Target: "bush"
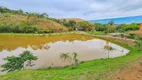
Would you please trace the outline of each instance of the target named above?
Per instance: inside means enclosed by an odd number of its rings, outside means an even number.
[[[138,37],[135,37],[135,47],[140,51],[142,51],[142,39]]]
[[[98,31],[105,31],[107,28],[106,29],[105,25],[98,23],[93,24],[95,25],[95,30]]]
[[[13,56],[5,58],[3,59],[7,61],[8,62],[4,64],[0,67],[5,68],[1,71],[6,71],[11,72],[19,70],[24,69],[24,64],[27,60],[27,62],[26,66],[33,66],[32,62],[30,61],[37,60],[37,57],[32,55],[32,53],[28,51],[24,51],[22,54],[17,57]]]
[[[130,24],[122,24],[118,26],[117,26],[116,30],[119,32],[131,31],[138,30],[139,30],[139,26],[141,25],[134,23]]]
[[[99,31],[95,31],[93,32],[88,32],[88,34],[100,35],[104,35],[106,33]]]

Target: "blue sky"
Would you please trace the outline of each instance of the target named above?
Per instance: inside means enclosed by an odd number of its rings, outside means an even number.
[[[9,8],[12,9],[21,9],[28,12],[36,12],[41,13],[46,12],[50,17],[59,18],[81,18],[87,20],[101,19],[110,18],[120,17],[133,16],[142,15],[142,0],[0,0],[0,6],[4,6]]]

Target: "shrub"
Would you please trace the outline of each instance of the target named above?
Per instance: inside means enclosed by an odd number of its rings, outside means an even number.
[[[142,51],[142,39],[138,37],[135,37],[135,47],[140,51]]]
[[[37,57],[32,55],[32,53],[28,51],[24,51],[22,54],[17,57],[13,56],[9,57],[3,59],[7,61],[7,62],[0,67],[5,68],[1,71],[5,71],[12,72],[18,70],[24,69],[24,64],[27,60],[27,62],[26,66],[31,66],[35,65],[33,64],[32,63],[33,60],[37,60]]]

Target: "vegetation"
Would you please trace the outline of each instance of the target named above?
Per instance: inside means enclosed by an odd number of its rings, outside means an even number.
[[[64,19],[62,20],[53,18],[49,18],[48,15],[49,14],[43,13],[42,14],[36,13],[31,13],[25,12],[21,10],[11,10],[5,7],[0,7],[0,33],[47,33],[60,32],[73,31],[77,29],[77,27],[79,31],[81,27],[82,29],[80,30],[85,31],[91,31],[93,26],[94,25],[86,21],[76,22],[73,20],[68,20]]]
[[[74,52],[73,54],[73,58],[71,54],[70,56],[70,53],[62,53],[60,56],[60,57],[65,63],[66,60],[70,62],[70,64],[72,60],[74,63],[73,69],[74,68],[79,64],[79,60],[77,58],[77,53]]]
[[[132,31],[139,30],[140,24],[133,23],[131,24],[122,24],[117,26],[117,31],[119,32]]]
[[[110,58],[109,54],[110,56],[110,51],[116,50],[112,47],[110,45],[109,47],[109,42],[107,40],[105,47],[104,45],[104,50],[108,51],[107,52],[106,54],[108,54],[108,58]]]
[[[66,60],[70,62],[72,59],[69,53],[62,53],[60,56],[60,59],[61,57],[62,61],[66,61]]]
[[[31,13],[25,12],[21,10],[11,10],[5,7],[0,7],[0,33],[51,33],[58,32],[73,31],[77,30],[82,31],[101,31],[105,33],[121,32],[137,30],[139,29],[139,24],[134,23],[130,24],[124,24],[118,25],[116,28],[113,21],[111,21],[107,24],[103,24],[97,23],[93,24],[86,21],[75,22],[74,20],[69,20],[65,19],[59,20],[61,19],[50,18],[49,19],[48,14],[44,13],[40,14],[36,13]]]
[[[21,10],[11,10],[7,8],[3,7],[0,7],[0,33],[51,33],[55,32],[68,31],[68,29],[63,25],[56,22],[52,20],[48,17],[48,14],[44,13],[40,14],[36,13],[32,13],[24,12]]]
[[[93,31],[95,32],[92,31],[87,33],[89,34],[100,35],[104,35],[106,33],[99,31]]]
[[[93,30],[93,26],[95,25],[88,23],[90,22],[84,21],[80,22],[79,21],[76,25],[76,28],[79,30],[85,31],[89,31]]]
[[[77,58],[78,54],[74,52],[73,55],[74,55],[73,58],[75,64],[75,68],[79,63],[79,60]]]
[[[96,23],[94,25],[95,29],[94,27],[95,31],[99,31],[107,33],[119,32],[123,33],[121,32],[132,31],[139,30],[139,27],[140,25],[136,23],[128,24],[121,24],[117,26],[115,26],[113,21],[109,22],[108,24],[104,24]]]
[[[2,64],[2,68],[5,68],[1,71],[5,71],[12,72],[19,70],[18,71],[22,69],[24,69],[24,65],[26,64],[23,63],[27,62],[26,65],[26,66],[33,66],[32,62],[33,60],[37,60],[37,57],[32,55],[32,53],[28,51],[24,51],[22,54],[17,57],[13,56],[5,58],[3,59],[7,61],[8,62],[3,65]]]
[[[23,65],[29,66],[33,66],[32,62],[33,60],[37,60],[37,57],[32,55],[32,53],[28,51],[24,51],[21,55],[17,56],[19,57],[13,56],[3,59],[7,61],[3,66],[2,64],[3,71],[14,72],[14,73],[7,74],[0,77],[1,80],[19,80],[20,77],[20,80],[42,80],[44,79],[55,80],[101,80],[105,79],[110,80],[112,77],[112,75],[107,75],[118,70],[125,67],[125,65],[132,63],[132,61],[130,60],[137,61],[136,58],[138,57],[142,57],[142,42],[141,38],[136,37],[135,40],[135,46],[130,46],[127,44],[122,44],[122,42],[114,39],[106,38],[98,36],[99,38],[111,41],[124,47],[130,50],[129,54],[125,56],[119,57],[113,59],[109,58],[109,52],[113,50],[114,50],[114,48],[108,45],[108,41],[104,48],[108,53],[108,59],[104,59],[89,61],[84,63],[83,61],[81,64],[77,58],[77,53],[73,53],[73,57],[68,53],[61,53],[60,58],[64,61],[69,61],[69,62],[73,60],[74,64],[74,66],[67,66],[63,68],[40,69],[38,70],[21,70],[25,68],[25,66]],[[77,30],[84,31],[91,31],[90,34],[101,34],[117,32],[123,32],[137,30],[139,29],[139,24],[134,24],[136,23],[130,24],[126,24],[118,25],[116,28],[113,21],[112,21],[107,24],[103,24],[97,23],[93,24],[86,21],[76,22],[72,20],[62,20],[51,18],[50,19],[46,13],[41,14],[35,13],[30,13],[24,12],[21,10],[11,10],[4,7],[0,7],[0,33],[47,33],[71,31]],[[124,36],[122,33],[121,37],[124,38]],[[131,34],[130,36],[136,36],[132,34]]]
[[[136,60],[137,62],[137,56],[142,57],[142,56],[141,52],[137,50],[134,46],[129,46],[126,44],[122,44],[121,41],[119,42],[116,40],[114,39],[113,41],[111,38],[103,37],[99,37],[99,38],[108,40],[115,43],[120,45],[130,50],[129,54],[125,56],[121,57],[119,57],[112,59],[111,58],[107,59],[103,59],[90,61],[83,63],[82,63],[79,65],[74,69],[71,68],[73,67],[58,68],[48,69],[32,70],[25,70],[16,72],[9,74],[8,74],[1,76],[0,77],[1,80],[19,80],[20,77],[20,80],[30,79],[31,80],[41,80],[45,79],[56,80],[93,80],[91,79],[103,80],[104,78],[108,80],[112,78],[114,76],[109,73],[113,73],[118,70],[121,70],[126,67],[126,65],[134,63]]]
[[[135,44],[136,48],[140,51],[142,51],[142,38],[136,37],[135,38]]]
[[[113,22],[108,22],[110,23],[106,24],[95,23],[95,30],[97,31],[101,31],[107,33],[111,33],[116,31],[116,29]]]
[[[48,15],[49,14],[43,13],[42,14],[36,13],[31,13],[25,12],[21,10],[11,10],[5,7],[0,7],[0,33],[49,33],[58,32],[73,31],[77,30],[82,31],[101,31],[105,33],[120,32],[122,32],[134,30],[138,30],[139,28],[139,24],[134,24],[136,23],[130,24],[123,24],[119,25],[116,27],[113,25],[116,24],[112,21],[111,21],[107,24],[103,24],[97,23],[93,24],[86,21],[74,22],[76,21],[63,19],[62,20],[53,18],[49,18]]]

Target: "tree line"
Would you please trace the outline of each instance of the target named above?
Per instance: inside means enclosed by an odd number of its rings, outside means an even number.
[[[96,23],[93,25],[95,25],[94,29],[97,31],[100,31],[108,33],[117,32],[123,32],[130,31],[139,30],[139,28],[140,24],[136,23],[128,24],[123,24],[115,25],[113,21],[112,21],[107,24]]]
[[[37,25],[23,24],[25,23],[18,25],[20,24],[13,24],[1,23],[0,26],[0,33],[52,33],[55,31],[46,29],[40,29],[38,25]]]
[[[84,31],[89,31],[93,30],[94,25],[93,24],[88,22],[89,21],[84,21],[76,22],[73,20],[68,20],[64,19],[62,20],[52,18],[50,18],[56,22],[61,24],[67,27],[68,27],[69,31],[79,30]]]

